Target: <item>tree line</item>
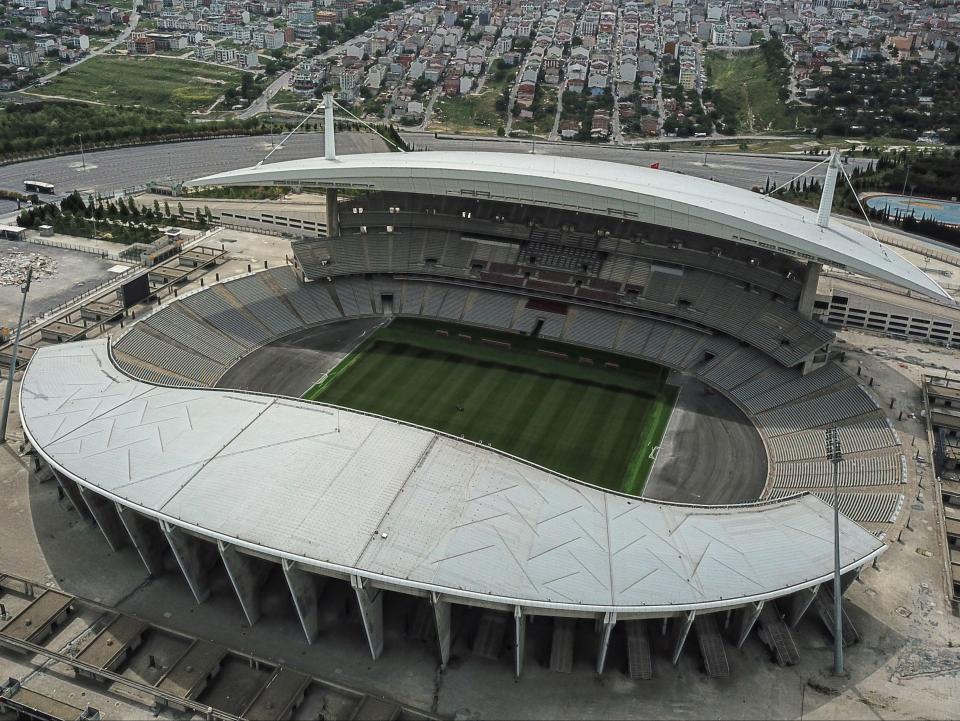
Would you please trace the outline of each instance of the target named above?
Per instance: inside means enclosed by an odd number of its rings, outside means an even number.
[[[51,225],[56,232],[81,237],[100,238],[123,244],[148,243],[157,239],[162,235],[156,223],[175,222],[178,226],[202,229],[208,227],[212,221],[212,213],[208,207],[196,208],[192,215],[185,211],[182,203],[178,202],[176,216],[167,200],[162,205],[155,199],[152,206],[138,205],[134,198],[111,200],[95,199],[90,195],[85,202],[78,191],[74,191],[58,204],[52,203],[37,204],[22,211],[17,218],[17,225],[26,228],[36,228],[42,225]]]

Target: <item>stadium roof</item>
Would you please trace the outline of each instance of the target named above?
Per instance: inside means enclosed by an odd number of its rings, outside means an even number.
[[[832,509],[811,494],[747,506],[705,507],[669,504],[622,496],[584,485],[484,447],[400,422],[309,402],[234,391],[158,387],[130,378],[115,367],[106,339],[44,347],[35,354],[22,382],[20,403],[25,432],[32,445],[55,469],[103,496],[174,525],[263,554],[402,587],[498,605],[591,612],[669,614],[680,610],[730,607],[781,595],[830,579],[833,570]],[[847,570],[862,566],[884,549],[882,541],[841,516],[842,567]]]
[[[213,175],[187,182],[189,186],[209,185],[312,184],[322,186],[474,198],[563,208],[650,223],[760,247],[810,261],[841,267],[953,303],[951,296],[921,270],[879,242],[835,221],[827,228],[818,227],[813,211],[736,187],[686,175],[611,162],[542,155],[485,152],[432,152],[421,152],[342,155],[333,160],[317,158],[262,165]]]

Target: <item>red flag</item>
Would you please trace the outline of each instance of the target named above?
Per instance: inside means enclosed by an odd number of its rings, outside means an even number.
[[[653,163],[649,166],[649,167],[653,169],[660,169],[660,162],[658,161]]]

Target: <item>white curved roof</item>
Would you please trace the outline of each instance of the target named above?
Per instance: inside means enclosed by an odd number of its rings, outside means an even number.
[[[661,225],[764,248],[806,260],[842,267],[953,303],[949,295],[924,272],[875,240],[837,222],[824,229],[817,225],[815,212],[759,194],[692,176],[603,161],[551,156],[485,152],[415,152],[343,155],[333,160],[318,158],[262,165],[195,179],[186,185],[310,184],[474,198],[565,208]]]
[[[390,584],[494,603],[587,612],[670,613],[687,609],[721,608],[783,595],[830,578],[833,570],[833,509],[810,494],[771,503],[731,507],[684,506],[630,498],[587,486],[484,447],[400,422],[308,402],[233,391],[157,387],[125,376],[114,364],[105,339],[44,347],[33,356],[21,386],[20,405],[25,431],[34,448],[60,472],[108,498],[194,532],[272,556]],[[841,516],[842,565],[845,571],[865,564],[885,548],[878,538]]]

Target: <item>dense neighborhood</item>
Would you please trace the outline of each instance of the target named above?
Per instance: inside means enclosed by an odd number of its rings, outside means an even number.
[[[782,2],[777,0],[638,2],[634,0],[524,0],[481,2],[371,2],[363,0],[150,0],[126,6],[68,0],[27,0],[0,6],[0,90],[45,95],[44,86],[66,68],[93,55],[158,56],[246,71],[278,81],[258,110],[293,115],[310,111],[314,98],[329,90],[360,115],[419,129],[586,141],[604,141],[801,130],[836,135],[886,135],[931,143],[955,141],[960,14],[954,4],[837,0]],[[237,87],[202,112],[242,112],[255,99]],[[899,98],[883,91],[899,85]]]

